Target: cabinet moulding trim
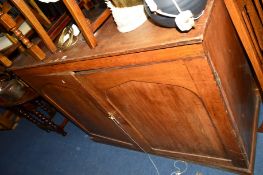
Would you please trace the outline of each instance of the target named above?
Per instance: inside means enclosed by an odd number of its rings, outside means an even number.
[[[192,59],[197,57],[201,57],[205,58],[204,50],[201,44],[194,44],[192,45],[188,45],[169,48],[159,50],[155,50],[129,54],[125,55],[121,55],[105,57],[95,58],[86,58],[86,60],[82,60],[77,62],[69,62],[61,64],[61,63],[54,64],[38,65],[34,67],[25,68],[13,69],[17,74],[30,75],[33,69],[38,75],[43,74],[60,72],[75,71],[80,71],[91,70],[102,69],[116,67],[121,67],[129,65],[145,65],[151,63],[156,63],[172,61],[180,60],[185,59]]]

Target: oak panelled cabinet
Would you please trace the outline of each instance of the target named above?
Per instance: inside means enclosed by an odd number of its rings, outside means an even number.
[[[187,33],[181,33],[174,29],[161,28],[148,21],[136,30],[128,33],[118,33],[113,19],[109,18],[96,34],[98,46],[92,50],[82,40],[71,49],[50,55],[43,61],[36,61],[29,56],[25,59],[23,55],[18,58],[11,69],[44,97],[73,122],[89,134],[91,139],[98,141],[141,151],[138,145],[149,153],[186,160],[222,168],[245,174],[252,174],[255,150],[256,134],[258,111],[260,100],[255,82],[244,51],[222,0],[209,0],[204,14],[196,23],[195,29]]]

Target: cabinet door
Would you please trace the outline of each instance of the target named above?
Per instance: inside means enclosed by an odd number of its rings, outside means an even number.
[[[143,66],[120,68],[105,70],[96,73],[84,72],[80,72],[75,75],[81,83],[99,103],[106,107],[110,106],[114,108],[117,120],[121,118],[125,120],[131,126],[141,135],[151,151],[158,154],[167,155],[181,155],[202,156],[207,157],[211,156],[219,158],[226,158],[224,149],[201,98],[199,97],[194,83],[183,61],[176,61],[174,62],[162,63]],[[138,140],[141,138],[135,138]]]
[[[113,123],[108,119],[107,115],[100,106],[93,102],[89,95],[75,79],[73,75],[75,73],[67,73],[59,75],[57,74],[30,76],[31,77],[24,77],[33,87],[35,89],[46,98],[53,104],[63,113],[67,116],[84,130],[90,134],[92,138],[115,144],[118,144],[130,147],[133,147],[126,135]]]

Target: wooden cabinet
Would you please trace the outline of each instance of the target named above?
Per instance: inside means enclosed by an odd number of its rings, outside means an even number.
[[[29,57],[25,59],[19,59],[11,69],[59,109],[63,113],[90,135],[93,140],[139,150],[143,149],[148,152],[173,158],[178,158],[215,166],[246,174],[251,174],[253,169],[257,121],[259,103],[258,92],[247,59],[222,0],[209,0],[204,16],[196,23],[196,28],[188,33],[180,33],[174,29],[167,29],[156,26],[148,22],[134,32],[124,34],[118,33],[112,19],[109,19],[97,33],[98,46],[92,50],[81,42],[72,49],[52,55],[44,62],[35,62]]]

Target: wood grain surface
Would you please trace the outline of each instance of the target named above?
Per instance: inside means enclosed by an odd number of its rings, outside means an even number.
[[[252,129],[254,118],[253,118],[256,105],[255,104],[257,99],[256,98],[257,89],[255,82],[251,73],[250,68],[246,60],[245,52],[240,42],[239,41],[238,37],[227,11],[223,11],[222,9],[225,8],[223,3],[219,3],[220,1],[215,5],[218,5],[218,11],[214,11],[216,12],[211,15],[211,22],[209,26],[206,34],[204,43],[208,50],[209,57],[213,68],[218,77],[217,78],[218,84],[222,91],[223,96],[228,109],[229,115],[233,121],[236,125],[236,129],[242,138],[243,139],[239,138],[241,148],[246,152],[248,157],[250,157],[251,141],[253,131]],[[222,12],[220,16],[216,15],[219,11]],[[220,19],[220,25],[217,24]]]
[[[222,0],[208,1],[207,9],[204,16],[200,18],[195,29],[187,33],[180,33],[173,29],[166,29],[155,26],[148,21],[134,32],[124,34],[118,33],[112,19],[108,20],[97,33],[98,42],[98,46],[92,50],[88,48],[84,41],[70,50],[52,55],[43,63],[37,62],[23,62],[17,61],[12,69],[24,80],[44,96],[75,123],[89,133],[94,140],[139,150],[135,143],[128,140],[119,127],[123,128],[144,150],[151,153],[172,158],[177,158],[223,168],[244,174],[252,174],[255,153],[256,129],[259,104],[256,87],[241,44],[238,39],[223,1]]]
[[[137,29],[131,32],[125,33],[120,33],[117,29],[115,24],[112,18],[109,18],[95,34],[97,42],[97,45],[94,49],[90,49],[83,39],[78,42],[74,47],[68,50],[64,51],[60,51],[55,54],[46,53],[48,58],[42,62],[38,62],[28,56],[26,60],[21,58],[26,56],[22,55],[16,59],[12,67],[13,69],[29,67],[40,65],[46,65],[63,63],[83,60],[99,58],[109,56],[113,56],[152,50],[163,48],[170,48],[175,46],[193,44],[197,43],[201,43],[203,39],[203,35],[207,25],[208,19],[210,15],[214,0],[209,0],[204,14],[201,18],[196,21],[196,24],[194,29],[187,33],[182,33],[178,32],[175,28],[165,28],[157,26],[153,24],[149,21],[147,21],[141,26]]]

